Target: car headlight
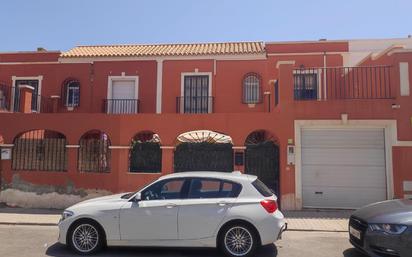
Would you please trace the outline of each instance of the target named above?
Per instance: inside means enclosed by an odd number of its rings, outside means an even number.
[[[398,235],[403,233],[407,228],[407,226],[405,225],[387,224],[371,224],[370,223],[369,228],[371,231],[382,232],[394,235]]]
[[[68,210],[64,210],[62,214],[61,220],[63,221],[64,220],[74,215],[74,214],[73,212]]]

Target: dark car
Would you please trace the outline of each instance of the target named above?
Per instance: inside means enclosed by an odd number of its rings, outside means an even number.
[[[350,241],[356,248],[373,257],[396,257],[394,256],[408,257],[412,257],[412,200],[403,199],[405,200],[391,200],[368,205],[354,212],[350,218],[349,225],[349,231]]]

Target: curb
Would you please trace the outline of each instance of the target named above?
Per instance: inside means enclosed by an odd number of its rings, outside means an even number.
[[[289,229],[288,227],[287,231],[302,232],[327,232],[331,233],[335,232],[344,233],[348,233],[348,230],[330,230],[314,229]]]
[[[56,226],[59,224],[55,223],[38,223],[22,222],[0,222],[0,225],[8,225],[25,226]]]

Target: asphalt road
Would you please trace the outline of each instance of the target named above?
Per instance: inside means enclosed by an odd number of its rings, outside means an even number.
[[[284,235],[283,239],[279,241],[274,245],[264,247],[257,252],[256,257],[333,257],[337,256],[350,257],[366,257],[352,248],[348,241],[346,233],[336,232],[309,232],[287,231]],[[25,256],[72,256],[75,255],[64,246],[57,243],[58,228],[54,226],[18,226],[0,225],[0,256],[16,257]],[[222,257],[223,255],[213,249],[162,249],[144,248],[129,247],[125,248],[109,248],[95,256],[112,256],[121,257],[125,256],[146,257],[158,257],[162,256],[173,257]]]

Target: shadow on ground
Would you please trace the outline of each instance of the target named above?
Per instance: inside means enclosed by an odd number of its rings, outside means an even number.
[[[294,218],[301,219],[349,219],[350,215],[352,214],[354,210],[328,210],[320,209],[322,210],[312,209],[314,210],[310,210],[288,211],[282,211],[285,217],[291,219],[296,219]]]
[[[132,247],[109,247],[98,253],[92,256],[117,256],[121,257],[125,256],[144,257],[190,257],[194,256],[201,257],[222,257],[225,255],[212,248],[154,248]],[[56,242],[47,249],[45,254],[48,256],[61,257],[75,256],[76,255],[65,246]],[[276,245],[269,245],[261,248],[257,251],[255,256],[264,257],[275,257],[278,255]]]
[[[346,257],[368,257],[368,256],[364,254],[358,250],[357,250],[354,248],[348,248],[350,249],[346,249],[343,253],[343,256]]]

